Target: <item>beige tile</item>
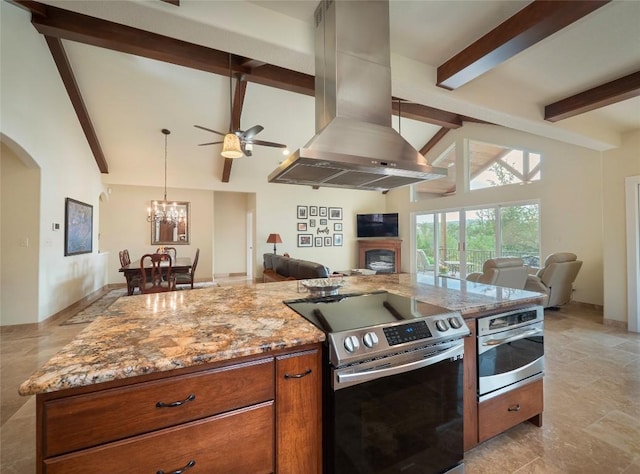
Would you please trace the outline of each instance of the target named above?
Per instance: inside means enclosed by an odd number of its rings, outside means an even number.
[[[612,411],[596,422],[587,427],[584,431],[590,435],[612,446],[636,457],[640,455],[640,419],[637,417],[633,417],[619,411]]]

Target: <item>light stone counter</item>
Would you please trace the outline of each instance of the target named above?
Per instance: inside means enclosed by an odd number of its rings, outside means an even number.
[[[283,300],[302,298],[309,295],[299,293],[297,280],[277,283],[258,284],[253,287],[223,287],[121,297],[72,341],[20,386],[20,395],[29,395],[51,392],[148,374],[221,361],[324,341],[324,334],[283,304]],[[530,304],[540,304],[542,294],[496,287],[441,277],[418,277],[412,273],[387,275],[346,277],[341,293],[386,290],[407,296],[415,296],[426,302],[461,312],[465,317],[479,312]]]

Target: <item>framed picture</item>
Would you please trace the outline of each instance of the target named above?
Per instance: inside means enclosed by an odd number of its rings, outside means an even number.
[[[318,214],[318,207],[316,206],[309,206],[309,215],[312,216],[317,216]]]
[[[319,207],[319,216],[322,217],[327,217],[327,208],[325,207]]]
[[[309,227],[316,227],[316,219],[310,219],[309,223]]]
[[[322,247],[323,245],[323,237],[315,237],[314,239],[315,243],[315,247]]]
[[[343,244],[343,234],[339,233],[337,233],[333,235],[333,246],[342,246]]]
[[[297,230],[300,232],[306,232],[307,230],[307,223],[302,222],[301,224],[300,221],[297,225]]]
[[[327,219],[320,219],[319,221],[319,225],[321,226],[325,225],[326,227],[327,223]]]
[[[342,227],[342,223],[334,223],[333,228],[334,226],[334,231],[342,232],[343,228]]]
[[[70,198],[65,198],[65,242],[64,255],[69,256],[88,253],[92,253],[93,213],[93,206]]]
[[[313,245],[313,236],[310,234],[298,234],[298,247],[312,247]]]
[[[324,237],[324,246],[327,247],[332,246],[333,242],[332,237]]]
[[[297,208],[297,218],[300,219],[306,219],[307,217],[307,206],[302,206],[298,205]]]
[[[330,209],[329,207],[329,219],[332,220],[342,220],[342,208],[335,208],[331,207]]]

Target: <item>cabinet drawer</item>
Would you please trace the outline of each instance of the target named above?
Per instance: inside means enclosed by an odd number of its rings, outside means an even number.
[[[44,458],[121,439],[263,402],[274,398],[274,360],[270,358],[157,381],[140,383],[121,388],[117,388],[45,402],[43,416]],[[176,405],[158,407],[159,402]]]
[[[479,442],[484,441],[538,414],[543,412],[543,380],[541,379],[480,403],[478,408],[479,428]]]
[[[274,408],[272,400],[254,407],[247,408],[147,434],[70,454],[59,456],[44,461],[44,474],[107,474],[133,472],[148,473],[164,472],[169,473],[182,469],[185,474],[196,473],[222,474],[253,473],[273,473],[274,443]],[[186,468],[190,462],[196,462],[191,468]]]

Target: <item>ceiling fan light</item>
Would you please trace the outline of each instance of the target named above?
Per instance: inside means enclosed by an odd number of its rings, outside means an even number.
[[[288,148],[284,148],[282,152],[282,153],[284,156],[288,156],[290,153],[289,149]]]
[[[241,149],[240,142],[238,136],[232,133],[224,135],[223,149],[221,155],[226,158],[239,158],[243,156],[243,153]]]

